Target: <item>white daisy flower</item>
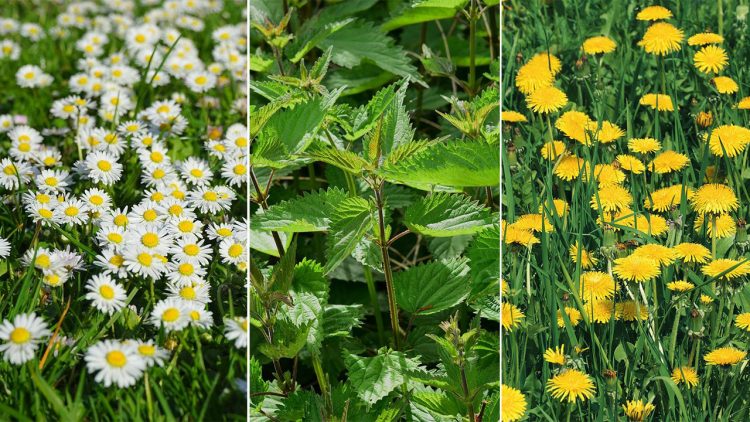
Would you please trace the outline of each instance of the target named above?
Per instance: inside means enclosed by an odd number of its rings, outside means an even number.
[[[203,281],[207,270],[201,266],[190,261],[178,261],[176,262],[170,262],[167,266],[166,278],[172,283],[179,286],[191,285]]]
[[[229,238],[221,241],[219,248],[220,254],[224,263],[237,265],[248,260],[248,256],[247,250],[245,245],[246,241],[233,238]]]
[[[124,307],[127,297],[125,289],[117,283],[111,279],[109,275],[103,274],[99,274],[92,277],[86,284],[86,288],[89,292],[85,296],[88,300],[92,301],[93,305],[100,311],[110,315],[118,311]]]
[[[169,355],[169,353],[164,349],[154,344],[154,340],[149,340],[147,341],[136,341],[137,351],[140,356],[144,359],[148,367],[157,366],[163,366]]]
[[[0,259],[4,259],[8,257],[10,253],[11,248],[11,244],[9,243],[7,239],[0,237]]]
[[[184,301],[172,298],[168,298],[158,302],[153,309],[150,320],[151,324],[157,327],[163,326],[166,331],[179,331],[185,328],[190,322],[190,318],[187,307]]]
[[[82,225],[86,223],[88,219],[88,213],[90,210],[87,204],[81,200],[76,198],[70,198],[62,201],[57,205],[53,219],[59,224],[65,224]]]
[[[226,338],[231,341],[234,341],[235,348],[247,348],[248,342],[248,323],[246,318],[242,317],[237,317],[233,319],[227,318],[224,319],[225,329],[224,333]]]
[[[138,275],[144,277],[149,277],[155,280],[159,279],[166,269],[165,262],[162,261],[159,256],[148,249],[144,247],[136,247],[127,247],[124,252],[124,264],[129,273]]]
[[[35,181],[38,188],[43,191],[53,193],[60,192],[64,192],[69,185],[68,182],[69,172],[61,170],[44,169],[40,174],[36,176]]]
[[[213,322],[213,313],[209,310],[205,309],[205,305],[201,304],[197,302],[186,302],[186,305],[188,312],[190,320],[190,324],[202,329],[207,329],[214,325]]]
[[[215,186],[213,187],[199,187],[195,190],[188,193],[188,200],[192,206],[204,213],[216,214],[224,210],[229,210],[235,197],[234,192],[223,186]]]
[[[126,234],[126,230],[122,227],[107,223],[103,223],[97,232],[96,237],[101,246],[108,246],[113,248],[116,250],[125,244]]]
[[[180,261],[191,262],[203,266],[208,265],[212,255],[211,247],[206,245],[203,240],[193,239],[183,239],[185,238],[175,240],[175,244],[170,251],[174,260]]]
[[[248,174],[247,159],[243,157],[241,158],[237,158],[226,161],[222,166],[222,176],[230,186],[240,186],[248,181]]]
[[[12,322],[8,320],[4,320],[0,327],[0,340],[6,341],[0,347],[4,359],[14,365],[20,365],[34,358],[38,345],[43,339],[51,334],[45,321],[34,313],[29,314],[19,314],[15,316]]]
[[[113,154],[102,151],[96,151],[88,154],[85,160],[85,166],[88,171],[87,177],[96,183],[101,183],[106,186],[110,186],[120,180],[123,170],[123,166],[117,161],[117,157]]]
[[[17,190],[22,184],[26,184],[30,181],[33,174],[31,167],[26,163],[22,161],[14,161],[8,158],[0,159],[0,167],[2,170],[0,173],[0,185],[6,189],[11,190]]]
[[[134,343],[127,344],[112,340],[103,340],[93,345],[86,351],[85,360],[89,373],[96,373],[95,380],[107,387],[114,385],[123,388],[134,385],[141,377],[147,366],[146,361],[138,354],[137,347]]]
[[[168,286],[169,297],[171,297],[183,300],[187,302],[196,302],[204,305],[211,302],[209,291],[209,285],[202,281],[181,285],[173,283],[169,283]]]
[[[124,263],[124,256],[116,251],[114,248],[106,248],[98,255],[96,257],[94,265],[100,268],[104,273],[116,278],[123,279],[127,277],[128,273]]]
[[[181,163],[180,166],[182,176],[188,184],[199,186],[205,186],[209,184],[213,176],[213,173],[210,169],[208,163],[203,160],[191,157]]]

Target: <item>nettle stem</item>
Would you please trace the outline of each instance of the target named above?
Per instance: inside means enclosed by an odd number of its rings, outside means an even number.
[[[381,181],[374,190],[378,214],[378,220],[380,244],[383,266],[383,270],[386,284],[390,318],[391,322],[391,328],[393,333],[394,347],[398,351],[400,347],[400,343],[399,339],[400,331],[398,320],[398,308],[396,303],[392,272],[388,249],[390,244],[386,238],[386,234],[384,212],[383,183]]]
[[[270,189],[271,182],[273,174],[269,177],[269,179],[266,190],[262,189],[252,166],[250,168],[250,177],[254,187],[256,191],[256,200],[261,206],[266,211],[269,207],[267,202],[268,192]],[[284,247],[280,237],[276,231],[270,231],[279,254],[279,258],[284,257]]]
[[[475,93],[476,77],[476,24],[479,17],[478,8],[474,0],[472,0],[469,11],[469,48],[470,62],[469,85],[470,96],[473,97]]]

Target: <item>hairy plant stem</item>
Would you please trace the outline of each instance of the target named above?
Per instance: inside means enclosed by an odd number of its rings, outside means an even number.
[[[266,190],[262,189],[252,166],[250,168],[250,174],[251,180],[256,191],[256,200],[261,206],[265,210],[269,209],[267,201],[268,192],[270,188],[271,180],[269,180]],[[284,257],[284,247],[280,237],[276,231],[270,231],[279,254],[279,258]]]
[[[464,399],[466,404],[468,413],[469,421],[474,422],[476,420],[472,397],[470,397],[470,392],[468,387],[468,383],[464,366],[465,364],[462,350],[459,350],[459,358],[461,363],[460,366],[461,382],[464,395]]]
[[[364,266],[364,274],[367,285],[369,295],[378,333],[378,338],[380,343],[385,343],[385,334],[382,317],[377,298],[377,294],[371,269],[367,266]]]
[[[329,387],[328,380],[323,370],[322,365],[320,358],[317,353],[312,353],[311,356],[313,367],[318,383],[322,395],[324,399],[325,405],[325,413],[329,416],[332,412],[332,400]]]
[[[474,98],[476,85],[476,24],[479,17],[478,8],[474,0],[472,0],[469,10],[469,48],[470,62],[469,85],[470,96]]]
[[[378,221],[381,253],[383,264],[383,270],[386,284],[388,301],[391,324],[391,328],[393,333],[394,347],[397,351],[401,348],[399,338],[400,332],[398,320],[398,308],[396,303],[392,272],[388,249],[389,245],[386,237],[384,211],[383,182],[379,182],[374,189],[378,215]]]

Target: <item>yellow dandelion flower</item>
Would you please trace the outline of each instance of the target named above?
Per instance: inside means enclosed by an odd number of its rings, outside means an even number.
[[[514,422],[522,419],[526,411],[527,403],[525,396],[520,390],[503,384],[501,394],[502,398],[501,403],[501,420],[510,422]]]
[[[673,248],[684,262],[705,263],[708,261],[711,256],[710,250],[706,247],[700,244],[683,242],[673,247]]]
[[[580,248],[581,258],[581,269],[591,269],[598,263],[598,259],[590,252],[584,248]],[[569,254],[574,264],[578,264],[578,258],[579,248],[577,242],[575,244],[571,245],[569,250]]]
[[[549,141],[544,144],[540,151],[541,156],[546,159],[551,161],[557,159],[558,156],[565,152],[566,148],[564,143],[559,141]]]
[[[710,262],[702,266],[701,270],[703,274],[709,277],[724,280],[732,280],[736,278],[747,276],[750,272],[750,262],[745,262],[738,260],[726,258],[721,258]]]
[[[618,185],[622,183],[625,179],[625,174],[615,166],[611,164],[597,164],[594,168],[594,173],[596,180],[601,188],[611,185]]]
[[[564,365],[566,361],[564,350],[564,345],[554,348],[547,348],[543,356],[545,361],[554,364],[560,365]]]
[[[734,80],[729,77],[725,76],[716,76],[711,81],[719,93],[724,94],[731,94],[735,93],[739,90],[739,86]]]
[[[530,247],[540,242],[538,238],[534,236],[533,232],[529,230],[520,229],[511,225],[507,225],[503,227],[503,239],[506,244],[517,244],[526,247]]]
[[[745,312],[747,313],[742,313],[736,316],[735,321],[735,326],[743,330],[750,332],[750,313]]]
[[[657,261],[661,265],[667,266],[671,264],[679,258],[679,254],[671,248],[657,244],[646,244],[637,248],[633,251],[632,255],[650,258]]]
[[[583,43],[582,48],[585,53],[590,55],[599,54],[605,54],[614,51],[616,47],[616,43],[611,38],[604,36],[595,36],[585,40]]]
[[[665,174],[683,169],[689,164],[690,160],[686,155],[671,150],[669,151],[664,151],[655,157],[648,166],[649,169],[658,174]]]
[[[509,332],[512,332],[514,328],[518,327],[520,323],[525,317],[524,313],[520,309],[514,305],[510,304],[506,302],[503,302],[502,307],[501,324],[502,322],[503,329]]]
[[[560,72],[562,68],[562,64],[561,60],[557,57],[549,53],[543,52],[544,53],[539,53],[532,57],[527,63],[528,65],[536,67],[543,68],[549,70],[552,76],[556,76]]]
[[[617,163],[619,164],[621,168],[630,172],[637,175],[643,173],[645,170],[645,166],[642,161],[635,157],[631,155],[625,154],[619,154],[616,158]]]
[[[581,275],[580,284],[580,296],[585,301],[599,300],[613,298],[616,286],[614,279],[608,273],[593,271],[595,272],[586,272]]]
[[[719,239],[730,237],[735,235],[737,226],[734,218],[727,214],[722,214],[717,217],[716,224],[716,234],[714,234],[711,220],[710,218],[706,224],[706,234],[712,239],[715,237]],[[694,230],[699,233],[702,233],[704,222],[704,215],[699,215],[694,222]]]
[[[600,209],[605,212],[616,212],[624,208],[629,207],[633,199],[629,191],[624,187],[617,185],[608,185],[610,186],[601,187],[596,194],[593,195],[590,202],[592,209],[596,210]]]
[[[582,319],[582,315],[578,309],[571,307],[565,307],[564,309],[565,313],[570,321],[571,326],[576,327]],[[558,327],[562,328],[565,327],[565,320],[562,313],[559,309],[557,312],[557,321]]]
[[[720,184],[705,184],[699,188],[691,198],[691,206],[698,214],[722,214],[734,211],[739,207],[739,202],[732,188],[726,185]]]
[[[645,403],[641,400],[630,400],[626,402],[626,404],[622,405],[624,411],[629,421],[634,422],[642,422],[646,418],[655,410],[655,406],[651,403]]]
[[[506,279],[501,279],[501,295],[507,295],[509,292],[509,288],[508,283],[504,280]]]
[[[539,113],[550,113],[558,111],[568,103],[568,98],[566,94],[555,86],[546,86],[537,89],[527,96],[526,101],[528,107],[533,111]]]
[[[569,209],[568,203],[563,200],[555,198],[553,202],[554,211],[548,208],[548,212],[551,216],[553,211],[558,217],[564,217],[567,213]],[[539,212],[541,213],[545,211],[545,207],[550,208],[546,202],[539,206]]]
[[[511,123],[523,122],[527,122],[526,117],[522,114],[518,112],[514,111],[503,110],[501,113],[501,121]]]
[[[738,363],[745,359],[747,352],[731,347],[723,347],[715,349],[704,356],[707,365],[711,365],[730,366]]]
[[[681,280],[678,281],[667,283],[667,287],[670,291],[681,292],[679,293],[687,292],[693,289],[695,286],[694,284],[686,281]]]
[[[671,378],[678,385],[684,383],[688,389],[690,389],[698,384],[699,380],[697,372],[694,368],[685,366],[681,367],[678,367],[673,370]]]
[[[556,375],[547,382],[547,391],[556,399],[573,403],[579,400],[584,401],[593,397],[596,390],[593,380],[587,374],[575,369],[570,369]]]
[[[555,175],[565,181],[570,181],[578,177],[580,174],[584,164],[584,160],[574,155],[572,155],[561,158],[553,172]]]
[[[542,214],[525,214],[517,218],[516,222],[511,225],[513,227],[521,230],[525,230],[537,232],[541,232],[543,231],[550,232],[554,231],[554,227],[552,225],[547,219],[543,218]]]
[[[631,255],[627,257],[619,258],[614,261],[615,265],[613,271],[620,279],[633,282],[644,282],[652,279],[660,275],[660,271],[659,262],[651,258],[637,255]]]
[[[659,189],[653,192],[644,199],[644,207],[653,211],[660,212],[670,211],[672,208],[680,205],[682,199],[683,185],[674,185]],[[690,199],[694,193],[693,189],[689,187],[685,187],[686,191],[686,199]]]
[[[611,300],[594,300],[583,304],[584,310],[590,320],[595,322],[604,324],[609,323],[611,319],[615,316],[615,303]]]
[[[662,6],[656,5],[654,6],[648,6],[643,9],[636,15],[636,19],[642,21],[654,21],[668,19],[673,16],[670,10]]]
[[[704,140],[708,139],[710,149],[713,155],[718,156],[723,156],[734,157],[742,153],[750,141],[750,129],[734,125],[721,125],[711,131],[710,136],[704,136]]]
[[[651,25],[645,33],[642,40],[638,42],[639,46],[643,47],[646,52],[652,54],[662,56],[674,52],[681,50],[681,43],[684,37],[683,31],[668,23],[663,22],[659,22]]]
[[[631,152],[645,154],[661,151],[661,142],[653,138],[633,138],[628,141],[628,148]]]
[[[621,138],[626,133],[618,126],[608,121],[603,121],[600,126],[597,122],[590,121],[586,128],[587,132],[591,134],[591,138],[605,144],[611,143]]]
[[[534,66],[527,63],[520,68],[519,69],[516,75],[515,82],[516,86],[524,95],[528,95],[540,88],[553,85],[554,79],[554,75],[546,67]]]
[[[646,106],[659,111],[674,111],[674,106],[671,97],[665,94],[657,94],[649,93],[651,94],[646,94],[641,97],[639,104]]]
[[[648,310],[644,304],[639,304],[633,301],[624,301],[616,304],[615,312],[617,319],[627,322],[631,322],[636,320],[639,315],[641,320],[648,320]]]
[[[657,237],[661,236],[667,232],[669,227],[666,220],[661,216],[654,214],[645,214],[636,216],[634,224],[629,227],[636,229],[639,233],[649,234],[653,237]]]
[[[709,32],[705,32],[696,34],[688,38],[688,45],[693,46],[699,46],[711,44],[718,44],[723,43],[724,39],[721,35]]]
[[[713,122],[713,115],[711,111],[705,112],[702,111],[697,114],[695,119],[696,123],[697,124],[701,127],[705,128],[710,126]]]
[[[705,294],[701,294],[700,298],[699,298],[701,303],[705,305],[711,304],[714,300],[715,299]]]
[[[570,110],[563,113],[555,122],[555,127],[568,137],[585,145],[591,144],[586,132],[592,119],[587,115],[585,113],[573,110]]]
[[[737,106],[738,109],[749,110],[750,110],[750,96],[742,98],[738,103]]]
[[[720,47],[712,45],[704,47],[694,55],[694,66],[701,72],[705,74],[718,74],[728,65],[728,57],[724,49]]]

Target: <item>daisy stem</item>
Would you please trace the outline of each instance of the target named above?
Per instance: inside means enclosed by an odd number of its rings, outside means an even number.
[[[153,402],[151,392],[149,379],[148,375],[148,371],[144,371],[144,379],[146,399],[148,412],[149,420],[153,420]]]

